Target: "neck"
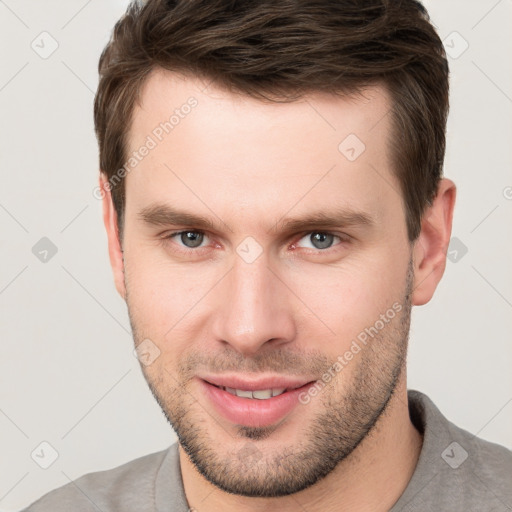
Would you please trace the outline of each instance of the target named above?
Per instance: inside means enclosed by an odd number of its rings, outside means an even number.
[[[386,410],[370,433],[347,458],[343,461],[326,477],[312,486],[293,495],[277,498],[251,498],[225,493],[206,480],[195,468],[180,446],[180,463],[185,493],[190,507],[198,512],[234,512],[242,509],[248,512],[263,512],[277,510],[284,512],[290,512],[302,509],[312,512],[355,512],[384,512],[389,510],[402,494],[411,478],[418,460],[422,444],[422,437],[410,421],[407,394],[405,372],[404,368],[399,382]]]

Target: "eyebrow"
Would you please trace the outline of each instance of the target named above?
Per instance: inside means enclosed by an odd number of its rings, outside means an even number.
[[[144,208],[138,212],[138,217],[149,225],[159,226],[172,225],[187,225],[205,229],[215,229],[215,224],[209,219],[199,215],[178,210],[168,205],[157,203]]]
[[[269,233],[280,232],[294,232],[305,231],[317,228],[338,228],[360,226],[372,227],[375,223],[374,219],[367,213],[360,211],[356,211],[345,208],[339,208],[333,211],[324,212],[324,211],[313,212],[299,218],[285,218],[278,221],[269,231]]]
[[[357,226],[370,227],[375,226],[375,221],[369,213],[343,208],[339,208],[333,211],[323,211],[311,212],[300,218],[282,217],[269,229],[268,233],[284,232],[283,233],[304,231],[319,228],[337,228]],[[182,225],[207,230],[219,230],[222,223],[232,231],[222,220],[216,222],[206,217],[176,209],[167,204],[158,203],[145,207],[139,211],[138,218],[148,225],[157,226]]]

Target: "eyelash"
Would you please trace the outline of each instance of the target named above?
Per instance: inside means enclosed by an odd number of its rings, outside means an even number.
[[[344,242],[349,242],[350,236],[343,234],[338,234],[328,231],[314,230],[316,231],[309,231],[301,234],[297,241],[292,244],[294,246],[299,241],[307,235],[316,234],[318,233],[328,235],[332,235],[340,240],[339,243],[325,249],[320,249],[302,248],[317,254],[328,254],[332,252],[331,249],[335,249],[336,247]],[[166,242],[171,240],[185,233],[191,233],[200,234],[208,236],[204,231],[190,229],[168,233],[160,237]],[[203,249],[207,249],[207,247],[188,248],[177,244],[177,251],[190,256],[191,254],[200,255]]]

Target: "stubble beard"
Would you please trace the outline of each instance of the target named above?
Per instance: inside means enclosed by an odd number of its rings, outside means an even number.
[[[310,404],[301,407],[317,407],[320,411],[302,431],[302,439],[295,444],[270,453],[264,447],[265,442],[279,426],[257,427],[237,426],[232,449],[211,436],[211,432],[218,428],[225,436],[225,430],[208,414],[199,405],[187,389],[196,362],[204,358],[193,356],[180,364],[177,372],[155,375],[141,364],[142,370],[154,397],[177,435],[180,444],[201,475],[211,483],[226,492],[247,497],[279,497],[291,495],[311,486],[329,474],[356,449],[359,444],[370,434],[384,413],[394,393],[405,367],[411,314],[411,298],[413,278],[412,268],[410,263],[400,313],[361,349],[358,366],[352,378],[338,390],[333,379]],[[304,359],[301,363],[302,373],[321,375],[320,368],[332,367],[333,362],[319,356],[316,360]],[[273,370],[286,367],[286,353],[279,352],[279,363],[268,358],[251,365]],[[128,308],[136,345],[144,339],[133,319],[127,294]],[[226,368],[240,368],[240,359],[232,364],[229,358],[224,358]],[[297,368],[299,364],[295,361],[287,367]],[[246,439],[245,443],[240,448],[240,440]]]

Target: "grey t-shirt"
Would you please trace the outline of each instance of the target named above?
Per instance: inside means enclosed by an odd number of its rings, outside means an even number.
[[[427,396],[417,391],[409,390],[408,395],[411,419],[424,436],[420,457],[412,477],[403,494],[392,508],[390,512],[473,512],[512,512],[512,452],[502,446],[485,441],[456,426],[447,420]],[[24,512],[188,512],[189,508],[184,493],[179,463],[178,445],[174,444],[166,450],[141,457],[113,469],[87,474],[64,486],[50,492],[28,507]]]

